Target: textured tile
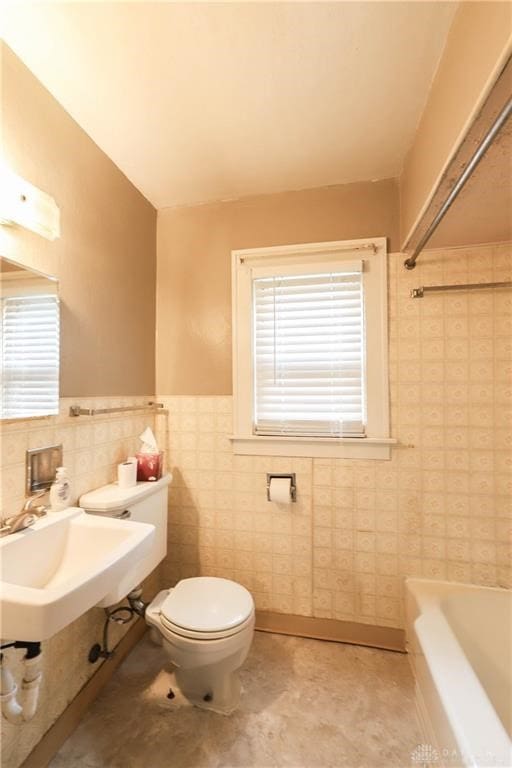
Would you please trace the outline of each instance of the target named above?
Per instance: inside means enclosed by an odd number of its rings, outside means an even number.
[[[252,584],[258,608],[402,626],[404,617],[397,597],[377,589],[380,575],[402,579],[410,574],[444,578],[453,572],[477,583],[509,586],[510,568],[498,561],[508,536],[496,523],[500,516],[510,517],[512,433],[505,416],[510,406],[512,301],[507,292],[430,295],[421,300],[409,299],[409,288],[416,284],[470,282],[489,279],[493,269],[507,270],[512,264],[510,245],[425,252],[413,274],[403,270],[401,254],[391,254],[389,274],[390,357],[392,432],[401,441],[389,461],[369,461],[231,456],[224,444],[231,430],[229,397],[163,398],[169,407],[169,450],[177,446],[171,460],[185,496],[171,505],[170,517],[177,523],[172,544],[184,544],[188,534],[178,516],[186,503],[199,512],[199,543],[204,526],[223,531],[221,512],[230,512],[234,535],[231,540],[214,537],[203,557],[195,558],[195,574],[229,575],[234,569],[243,583]],[[296,471],[300,504],[283,511],[265,502],[265,472]],[[276,577],[286,556],[300,562],[308,585],[290,601],[288,584]],[[174,579],[191,574],[191,550],[177,545],[166,573]],[[360,576],[349,591],[331,574],[348,570]],[[216,446],[224,446],[213,464],[206,451],[213,428]],[[235,557],[242,540],[244,550],[255,552],[252,559]],[[202,448],[192,455],[184,449],[184,441]],[[487,518],[486,524],[471,525],[470,515]],[[220,411],[228,418],[213,421]],[[183,431],[184,424],[196,432]],[[274,567],[268,561],[273,553]]]
[[[71,400],[61,399],[59,416],[40,419],[5,422],[0,425],[1,471],[1,517],[18,512],[24,499],[25,465],[25,450],[29,447],[39,447],[55,441],[63,442],[65,466],[69,469],[74,497],[73,502],[81,494],[115,479],[117,462],[136,450],[139,444],[138,437],[145,425],[154,425],[154,416],[150,413],[139,419],[128,413],[76,418],[68,417]],[[87,660],[89,648],[101,639],[105,613],[100,609],[94,609],[43,644],[43,679],[37,713],[32,721],[20,727],[12,725],[2,718],[2,754],[1,765],[5,768],[17,768],[97,668]],[[84,407],[107,407],[135,405],[155,399],[149,395],[141,398],[92,398],[80,401]],[[10,656],[17,682],[21,679],[21,651],[10,649],[4,653]],[[111,634],[112,643],[118,642],[127,629],[115,626]],[[152,594],[160,587],[159,574],[155,572]],[[99,445],[93,445],[96,436]]]

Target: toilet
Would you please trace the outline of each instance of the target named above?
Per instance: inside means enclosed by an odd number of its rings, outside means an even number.
[[[176,683],[183,695],[194,705],[223,714],[230,714],[238,707],[241,687],[238,673],[249,652],[254,634],[255,610],[252,595],[241,585],[228,579],[201,576],[181,580],[175,587],[162,590],[146,608],[145,618],[152,631],[152,636],[162,644],[175,668]],[[85,494],[79,500],[80,506],[90,513],[149,523],[155,526],[153,545],[150,554],[134,564],[132,570],[100,604],[103,608],[117,603],[138,586],[165,557],[167,550],[167,495],[172,476],[166,475],[157,481],[140,483],[131,488],[122,489],[115,482]]]

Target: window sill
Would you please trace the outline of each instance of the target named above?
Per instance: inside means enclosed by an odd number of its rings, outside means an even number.
[[[235,455],[246,455],[327,458],[339,458],[389,460],[391,456],[391,447],[397,444],[397,440],[393,438],[317,438],[302,437],[257,436],[234,436],[230,437]]]

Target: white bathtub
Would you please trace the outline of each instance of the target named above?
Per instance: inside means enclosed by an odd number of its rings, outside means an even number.
[[[418,748],[412,762],[440,767],[468,766],[510,768],[512,764],[512,591],[454,583],[408,578],[406,586],[407,643],[416,681],[418,708],[424,731],[425,743]]]

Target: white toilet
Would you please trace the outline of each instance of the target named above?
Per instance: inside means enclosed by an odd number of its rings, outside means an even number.
[[[238,671],[246,658],[253,639],[255,616],[254,603],[251,595],[243,586],[226,579],[210,577],[197,577],[182,580],[173,588],[161,591],[147,607],[145,617],[147,622],[158,634],[166,651],[176,668],[176,682],[184,696],[195,705],[228,715],[239,705],[240,685]],[[155,537],[151,554],[135,564],[128,576],[102,601],[101,606],[114,605],[141,583],[167,554],[167,490],[172,478],[168,475],[155,482],[138,483],[134,488],[122,489],[116,484],[111,484],[87,493],[80,498],[80,506],[89,512],[149,523],[155,525]]]

